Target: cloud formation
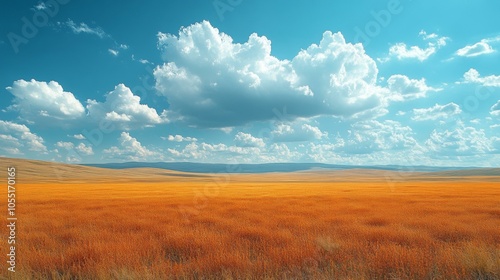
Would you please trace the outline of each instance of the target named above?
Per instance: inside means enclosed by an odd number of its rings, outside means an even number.
[[[179,35],[158,33],[158,46],[166,63],[155,68],[156,88],[159,94],[166,96],[170,105],[169,116],[197,126],[206,127],[227,127],[239,125],[254,121],[266,121],[277,117],[273,111],[285,108],[292,117],[312,117],[322,115],[330,115],[347,118],[378,110],[386,105],[381,88],[376,85],[378,70],[375,62],[365,52],[362,45],[347,43],[341,33],[325,32],[319,44],[313,44],[306,49],[301,51],[291,60],[281,60],[271,55],[271,40],[253,33],[245,44],[234,43],[231,37],[221,32],[206,21],[181,28]]]
[[[468,45],[458,50],[454,53],[458,56],[467,57],[473,57],[488,54],[495,52],[495,50],[489,45],[488,40],[482,40],[472,45]]]
[[[69,151],[73,149],[76,153],[77,151],[78,156],[87,155],[93,155],[94,153],[92,147],[93,146],[87,146],[87,145],[83,143],[79,143],[79,144],[75,146],[75,144],[71,142],[68,142],[58,141],[55,146],[59,148],[62,148]]]
[[[112,49],[108,49],[108,52],[113,56],[118,56],[119,55],[119,51],[117,50]]]
[[[429,138],[425,143],[426,146],[432,154],[446,157],[469,156],[498,152],[497,144],[494,139],[488,137],[483,129],[477,129],[473,127],[466,127],[463,123],[459,123],[455,129],[434,129]]]
[[[434,33],[429,34],[422,30],[419,34],[424,41],[428,41],[426,48],[422,48],[418,46],[412,46],[408,47],[405,43],[397,43],[389,48],[389,57],[384,60],[394,57],[399,60],[410,59],[416,59],[422,62],[426,60],[447,44],[446,41],[450,39],[448,37],[440,36]]]
[[[163,156],[158,152],[153,151],[148,149],[141,144],[137,139],[133,137],[127,132],[122,132],[118,140],[121,146],[112,146],[111,148],[103,150],[103,153],[113,158],[117,158],[122,160],[135,161],[148,161],[160,159],[163,159]]]
[[[353,124],[346,139],[341,139],[337,138],[337,146],[334,150],[347,154],[367,154],[380,151],[397,150],[401,150],[415,147],[417,145],[417,141],[413,138],[413,130],[408,126],[404,126],[400,123],[396,121],[388,120],[381,122],[375,120],[371,120]]]
[[[242,147],[264,147],[265,145],[263,139],[254,137],[250,134],[245,133],[241,132],[238,132],[235,137],[234,140],[237,146]]]
[[[496,87],[500,87],[500,76],[493,75],[482,77],[481,76],[479,72],[476,69],[472,68],[466,72],[463,77],[464,77],[464,82],[467,83],[471,83],[480,84],[484,86]]]
[[[44,139],[36,134],[31,132],[31,130],[25,125],[14,123],[13,122],[0,120],[0,151],[3,151],[11,155],[22,155],[26,151],[30,151],[39,153],[43,154],[47,153],[47,149],[44,143]]]
[[[118,128],[126,130],[139,127],[146,127],[168,122],[165,113],[159,115],[155,109],[140,103],[140,97],[133,94],[131,90],[123,84],[117,85],[114,90],[105,95],[106,100],[103,102],[89,99],[85,108],[75,97],[71,92],[64,91],[61,85],[54,81],[48,83],[44,82],[40,82],[33,79],[31,81],[19,80],[14,82],[12,86],[5,88],[14,95],[13,104],[7,109],[18,111],[23,119],[30,123],[69,126],[73,125],[77,126],[86,123],[98,123],[103,120],[109,121],[118,126]]]
[[[409,100],[426,97],[427,92],[432,91],[436,91],[441,90],[427,86],[424,78],[419,80],[411,79],[406,76],[402,75],[392,75],[387,81],[389,91],[392,92],[391,99],[397,101],[402,101]]]
[[[169,135],[168,138],[162,137],[165,140],[176,142],[196,142],[197,140],[196,138],[192,137],[185,137],[181,135]]]
[[[492,106],[490,110],[490,114],[493,116],[497,116],[500,117],[500,99],[497,103]]]
[[[100,38],[110,37],[109,36],[102,28],[98,27],[91,27],[85,23],[81,22],[83,23],[76,24],[73,20],[69,19],[65,22],[58,22],[57,24],[61,26],[65,26],[69,28],[74,34],[82,34],[80,33],[94,35]]]
[[[133,94],[131,90],[123,84],[118,84],[115,89],[107,94],[105,102],[98,102],[94,100],[87,100],[87,107],[89,117],[97,121],[103,120],[111,121],[123,129],[129,129],[136,127],[150,126],[167,122],[165,115],[159,115],[155,109],[140,103],[140,97]]]
[[[412,119],[416,121],[424,121],[442,119],[446,119],[458,115],[462,112],[459,105],[452,102],[445,105],[434,104],[436,105],[429,108],[413,109],[413,115]]]
[[[5,88],[15,96],[11,109],[18,111],[23,118],[31,122],[37,122],[41,119],[64,120],[64,121],[77,119],[83,117],[85,111],[84,107],[75,97],[71,92],[66,92],[60,84],[54,81],[47,82],[40,82],[33,79],[29,81],[21,80],[15,81],[12,86]]]
[[[271,133],[271,138],[273,142],[294,142],[309,141],[320,140],[328,137],[328,133],[322,131],[317,127],[313,126],[309,124],[302,124],[298,123],[286,124],[282,123],[277,125],[275,129]]]

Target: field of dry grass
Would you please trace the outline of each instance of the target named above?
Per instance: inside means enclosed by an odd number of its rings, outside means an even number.
[[[25,165],[26,170],[39,168],[39,179],[33,174],[23,177],[23,165],[18,163],[18,262],[16,273],[8,273],[4,263],[0,277],[8,279],[500,279],[500,184],[491,178],[474,177],[463,180],[417,179],[387,182],[383,177],[364,178],[360,183],[348,178],[334,182],[326,179],[328,173],[306,174],[230,175],[190,177],[179,174],[168,176],[159,171],[149,170],[142,177],[139,171],[104,171],[92,168],[72,167],[56,176],[43,164]],[[2,229],[0,238],[4,244],[8,233]],[[80,178],[76,172],[80,169],[90,177]],[[7,248],[2,246],[1,255],[6,256]],[[7,209],[3,198],[1,208]],[[1,196],[7,196],[2,188]]]

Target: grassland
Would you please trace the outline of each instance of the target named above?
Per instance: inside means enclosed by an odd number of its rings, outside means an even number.
[[[423,176],[389,177],[402,179],[389,181],[373,172],[367,172],[357,180],[347,173],[335,176],[328,172],[286,174],[189,176],[181,173],[154,170],[112,171],[94,168],[65,166],[53,165],[20,162],[18,168],[18,264],[16,274],[8,273],[4,264],[0,276],[7,279],[500,279],[500,185],[497,177],[440,178]],[[6,240],[7,230],[2,230],[1,241]],[[1,255],[7,256],[6,246],[2,246]],[[2,209],[6,207],[2,198]]]

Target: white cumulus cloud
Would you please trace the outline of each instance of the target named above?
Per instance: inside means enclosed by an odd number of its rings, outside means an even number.
[[[424,78],[419,80],[411,79],[406,76],[402,75],[393,75],[387,80],[388,88],[392,94],[391,99],[398,101],[410,100],[418,98],[426,97],[427,92],[432,91],[436,91],[441,90],[427,86]]]
[[[483,77],[482,78],[480,74],[476,69],[472,68],[471,69],[467,71],[464,75],[464,82],[467,83],[471,83],[480,84],[484,86],[496,87],[500,87],[500,76],[492,75]]]
[[[47,82],[40,82],[33,79],[29,81],[21,80],[15,81],[11,87],[5,88],[15,96],[11,108],[19,112],[23,118],[32,122],[36,122],[42,119],[71,120],[81,118],[84,114],[85,110],[83,106],[75,97],[71,92],[66,92],[60,84],[54,81]]]
[[[237,146],[244,147],[264,147],[265,145],[263,139],[255,137],[250,134],[245,133],[241,132],[238,132],[235,137],[234,140]]]
[[[23,151],[27,150],[44,154],[47,153],[47,149],[44,143],[44,139],[31,131],[26,125],[14,123],[13,122],[0,120],[0,150],[3,150],[11,154],[23,154]]]
[[[196,142],[197,140],[197,138],[191,137],[185,137],[181,135],[170,135],[166,138],[163,137],[163,139],[170,141],[177,142]]]
[[[135,127],[149,126],[167,122],[165,115],[159,115],[155,109],[140,103],[140,97],[133,94],[131,90],[123,84],[118,84],[115,89],[107,94],[105,102],[101,103],[94,100],[88,100],[86,106],[89,113],[89,116],[95,120],[101,120],[103,119],[117,123],[122,129],[128,129]]]
[[[149,161],[154,160],[161,159],[164,157],[158,152],[150,150],[142,145],[137,139],[133,137],[127,132],[122,132],[118,140],[121,146],[112,146],[111,148],[103,150],[103,153],[107,155],[111,158],[117,160],[145,161]]]
[[[80,153],[80,154],[87,155],[93,155],[94,153],[92,147],[93,146],[88,146],[83,143],[80,143],[75,147],[76,151]]]
[[[267,37],[251,34],[246,43],[235,43],[230,36],[219,31],[208,22],[204,21],[181,29],[178,35],[158,33],[158,45],[166,62],[155,69],[156,88],[160,94],[166,96],[170,105],[169,116],[197,126],[212,127],[229,127],[255,121],[269,120],[276,117],[272,110],[284,108],[294,117],[309,117],[321,115],[332,115],[342,117],[353,117],[370,111],[377,110],[386,105],[380,89],[376,84],[378,70],[375,62],[365,52],[362,45],[347,43],[341,33],[325,32],[319,44],[313,44],[306,49],[301,51],[291,60],[281,60],[271,55],[271,42]]]

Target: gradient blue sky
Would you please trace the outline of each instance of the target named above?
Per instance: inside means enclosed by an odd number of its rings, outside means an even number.
[[[278,1],[244,0],[190,1],[97,1],[51,0],[47,1],[4,1],[0,10],[0,156],[28,158],[77,163],[90,163],[136,161],[176,161],[250,163],[273,162],[319,162],[362,165],[379,164],[470,166],[500,166],[500,21],[497,15],[500,5],[499,1],[422,1],[400,0],[378,1]]]

